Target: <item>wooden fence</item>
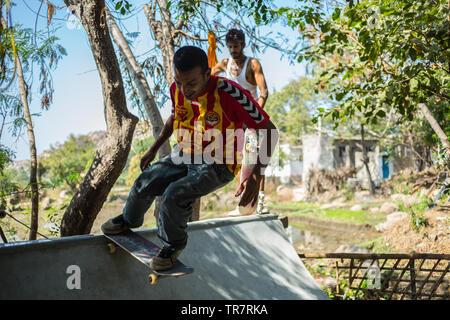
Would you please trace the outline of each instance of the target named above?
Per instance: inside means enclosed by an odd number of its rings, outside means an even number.
[[[299,253],[299,257],[305,259],[327,259],[328,264],[318,266],[329,270],[334,269],[337,284],[336,293],[341,299],[349,299],[350,289],[353,297],[357,297],[359,292],[363,292],[366,299],[380,299],[397,300],[410,299],[414,300],[425,299],[450,299],[449,285],[450,281],[450,254],[422,254],[418,253],[406,254],[335,253],[309,254]],[[339,296],[339,286],[344,280],[348,281],[345,293]],[[441,285],[441,293],[437,292]]]

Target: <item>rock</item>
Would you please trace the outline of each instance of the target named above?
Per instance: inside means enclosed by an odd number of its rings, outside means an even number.
[[[336,204],[330,203],[332,204],[326,204],[321,206],[320,209],[328,209],[337,207],[334,205]]]
[[[409,217],[408,213],[399,211],[391,214],[386,217],[386,222],[376,225],[375,228],[377,231],[382,232],[386,230],[398,221],[405,219]]]
[[[307,199],[307,194],[305,190],[306,189],[300,188],[294,188],[293,190],[292,188],[293,200],[294,201],[305,201],[306,197]]]
[[[395,204],[390,202],[386,202],[380,207],[379,211],[382,213],[389,214],[398,210],[398,206]]]
[[[336,290],[337,284],[338,286],[336,279],[335,279],[331,277],[326,277],[328,278],[323,279],[323,286],[327,289],[332,290]]]
[[[293,201],[294,196],[293,191],[289,188],[285,186],[281,185],[282,186],[277,187],[276,191],[277,193],[277,200],[280,201]]]
[[[372,213],[376,213],[380,211],[380,209],[376,207],[373,207],[368,210]]]
[[[404,201],[405,195],[403,194],[394,194],[392,195],[391,196],[391,200],[394,201]]]
[[[412,195],[399,194],[395,194],[391,196],[391,200],[394,201],[401,201],[406,207],[410,207],[415,204],[421,202],[421,200]]]
[[[349,209],[352,211],[362,211],[363,209],[361,205],[357,204],[353,206]]]
[[[403,200],[404,205],[409,208],[410,207],[417,203],[420,203],[420,200],[415,197],[411,195],[405,195],[404,199]]]
[[[370,192],[368,191],[357,191],[359,192],[355,192],[354,197],[355,200],[362,201],[370,201],[374,198],[370,195]]]
[[[336,291],[337,283],[336,279],[335,279],[331,277],[325,277],[323,278],[319,278],[315,279],[315,280],[319,286],[320,286],[325,290],[329,290],[333,292],[335,292]]]

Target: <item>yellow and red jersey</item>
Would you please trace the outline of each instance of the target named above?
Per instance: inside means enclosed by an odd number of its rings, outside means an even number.
[[[220,133],[223,138],[222,148],[223,154],[223,161],[231,172],[236,175],[239,171],[242,157],[243,126],[257,130],[269,121],[269,116],[259,105],[248,91],[235,82],[221,77],[211,76],[207,87],[195,100],[189,100],[184,97],[180,89],[173,83],[170,88],[173,109],[171,114],[174,118],[174,131],[178,145],[183,152],[191,153],[198,152],[202,153],[219,135],[210,138],[211,135]]]

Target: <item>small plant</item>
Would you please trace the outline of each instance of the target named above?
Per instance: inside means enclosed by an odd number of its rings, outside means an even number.
[[[345,184],[344,187],[345,192],[344,195],[347,201],[349,201],[353,200],[354,196],[354,194],[351,189],[348,185],[349,184]]]
[[[412,228],[416,231],[419,231],[421,227],[426,227],[428,224],[427,220],[423,213],[424,212],[416,211],[415,209],[411,208],[410,210],[411,220],[411,224]]]
[[[56,207],[51,207],[45,211],[45,219],[47,223],[48,229],[51,236],[55,237],[59,236],[60,232],[60,228],[62,217],[62,210],[64,210],[68,205],[71,199],[66,199],[60,206]]]

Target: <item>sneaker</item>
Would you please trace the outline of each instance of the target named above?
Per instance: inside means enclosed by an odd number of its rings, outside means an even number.
[[[150,267],[152,270],[157,271],[162,271],[167,270],[172,268],[178,257],[181,254],[182,250],[177,250],[170,247],[164,246],[160,249],[160,250],[157,256],[154,257],[151,262]]]
[[[123,218],[122,214],[114,218],[112,218],[105,222],[101,227],[102,232],[106,234],[117,234],[129,229],[129,227]]]
[[[254,210],[249,210],[245,207],[242,207],[236,206],[235,210],[228,212],[228,216],[232,217],[239,216],[243,216],[250,215],[254,213]]]

